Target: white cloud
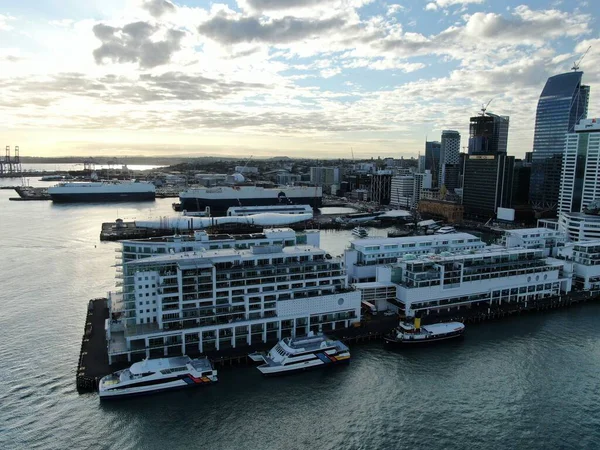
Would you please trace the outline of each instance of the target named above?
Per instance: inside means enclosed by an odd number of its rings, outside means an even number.
[[[7,31],[13,29],[13,27],[8,23],[15,20],[17,19],[13,16],[0,14],[0,31]]]
[[[430,10],[445,9],[452,6],[459,5],[463,7],[469,4],[479,4],[484,3],[485,0],[435,0],[426,5],[425,10]]]

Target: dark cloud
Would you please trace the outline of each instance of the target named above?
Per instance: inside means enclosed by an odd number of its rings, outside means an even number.
[[[170,61],[172,54],[181,49],[180,41],[186,34],[182,31],[171,29],[167,31],[165,40],[155,41],[150,38],[161,28],[146,22],[141,21],[128,24],[121,28],[112,27],[104,24],[98,24],[93,27],[94,34],[103,43],[100,47],[94,50],[93,54],[97,64],[101,64],[106,60],[119,63],[137,62],[143,68],[150,68],[166,64]]]
[[[255,17],[244,17],[237,19],[229,18],[222,15],[217,15],[198,27],[200,33],[216,41],[226,44],[233,44],[245,42],[260,42],[273,44],[293,42],[324,33],[344,26],[346,22],[341,18],[336,17],[324,20],[314,19],[301,19],[293,17],[286,17],[265,22]]]
[[[142,8],[146,9],[153,17],[158,18],[167,13],[174,12],[176,8],[174,4],[167,0],[149,0],[142,3]]]

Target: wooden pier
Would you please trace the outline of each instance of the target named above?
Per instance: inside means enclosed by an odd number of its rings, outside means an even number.
[[[88,305],[77,370],[76,379],[76,385],[79,392],[92,391],[97,390],[100,378],[111,372],[108,362],[106,339],[106,335],[104,327],[105,321],[109,315],[107,298],[97,298],[89,301]]]

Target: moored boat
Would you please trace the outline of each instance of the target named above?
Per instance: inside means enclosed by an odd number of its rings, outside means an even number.
[[[254,361],[263,360],[264,364],[258,366],[258,370],[265,375],[278,375],[311,369],[323,366],[331,366],[350,361],[350,349],[341,341],[332,339],[322,334],[310,334],[304,337],[290,338],[284,338],[266,354],[256,353],[249,355]]]
[[[118,371],[101,379],[99,385],[99,395],[101,400],[126,397],[130,396],[154,393],[162,391],[210,384],[217,381],[217,372],[207,358],[192,359],[186,356],[145,360],[133,364],[130,368]]]
[[[450,322],[425,325],[421,326],[418,317],[413,324],[401,321],[398,327],[394,328],[388,335],[384,336],[384,341],[387,343],[398,344],[410,346],[412,345],[427,344],[440,341],[453,339],[462,337],[465,329],[465,324],[458,322]]]
[[[126,181],[101,181],[99,182],[64,182],[48,188],[48,192],[53,202],[61,203],[70,202],[99,202],[134,201],[155,200],[155,188],[154,184],[148,182]]]
[[[360,238],[364,238],[368,236],[368,232],[365,228],[358,226],[359,227],[355,227],[352,231],[352,234]]]

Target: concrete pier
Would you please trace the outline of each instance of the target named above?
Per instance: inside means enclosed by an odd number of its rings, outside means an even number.
[[[483,307],[466,307],[445,312],[426,315],[421,318],[423,324],[451,321],[460,321],[467,324],[508,318],[522,314],[539,312],[585,304],[600,299],[600,290],[595,291],[577,291],[566,295],[519,303],[508,303]],[[108,317],[107,298],[90,300],[86,317],[85,326],[77,372],[77,387],[80,392],[97,390],[99,378],[127,366],[122,364],[110,367],[108,363],[104,323]],[[351,345],[380,339],[398,324],[399,316],[386,316],[381,313],[373,317],[367,316],[361,321],[360,326],[329,332],[327,333]],[[217,368],[249,364],[248,353],[270,349],[277,341],[260,344],[260,346],[246,346],[233,348],[217,352],[212,352],[202,355],[190,352],[189,357],[207,356]]]

